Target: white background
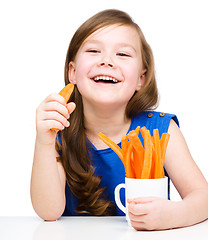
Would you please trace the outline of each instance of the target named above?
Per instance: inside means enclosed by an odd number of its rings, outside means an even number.
[[[208,23],[207,0],[168,0],[145,0],[125,1],[110,0],[100,1],[90,0],[84,1],[56,0],[33,0],[9,0],[0,2],[0,79],[1,83],[0,90],[0,109],[1,113],[0,122],[1,131],[0,158],[0,215],[35,215],[30,202],[30,178],[32,165],[35,136],[35,114],[36,108],[45,97],[52,92],[58,92],[64,85],[64,61],[69,42],[74,32],[82,22],[99,11],[109,8],[116,8],[128,12],[142,29],[154,53],[156,65],[156,74],[161,98],[158,110],[177,114],[179,119],[182,131],[186,139],[193,157],[208,180],[207,147],[208,140],[207,119],[208,115],[207,111],[208,93],[207,89],[208,71]],[[178,200],[177,194],[174,190],[171,198]]]

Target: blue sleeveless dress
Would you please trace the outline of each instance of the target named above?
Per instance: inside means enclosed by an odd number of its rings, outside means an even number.
[[[114,191],[116,186],[121,183],[125,183],[125,170],[122,162],[118,156],[110,148],[98,150],[92,144],[89,150],[92,158],[93,165],[95,168],[95,175],[102,176],[101,183],[101,187],[106,187],[105,196],[111,201],[115,203],[114,195]],[[160,136],[167,131],[171,120],[172,119],[179,125],[176,115],[171,114],[152,111],[153,112],[144,112],[133,118],[132,119],[130,127],[128,131],[135,130],[137,126],[143,127],[144,126],[150,130],[151,136],[153,133],[153,129],[158,129]],[[66,197],[66,203],[65,210],[62,216],[68,216],[87,215],[85,214],[77,214],[75,211],[78,202],[76,197],[72,193],[66,183],[65,193]],[[120,194],[121,198],[121,202],[125,205],[125,193],[124,189],[121,189]],[[125,214],[116,206],[116,216],[122,216]],[[143,145],[143,139],[140,132],[139,137]],[[170,181],[168,176],[168,184],[170,189]],[[168,193],[169,200],[170,198],[170,190],[169,188]],[[121,147],[121,143],[117,144]],[[167,177],[167,173],[165,172]]]

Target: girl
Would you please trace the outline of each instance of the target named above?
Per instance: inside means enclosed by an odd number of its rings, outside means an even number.
[[[139,126],[146,126],[152,134],[153,129],[158,128],[161,134],[168,131],[171,136],[166,154],[165,165],[166,175],[170,178],[182,197],[181,201],[175,202],[158,198],[140,198],[129,200],[129,208],[131,224],[137,230],[167,229],[192,225],[208,218],[208,184],[193,160],[178,125],[178,121],[176,115],[160,113],[153,111],[157,105],[158,99],[158,93],[155,79],[153,55],[150,47],[146,41],[142,32],[138,26],[126,13],[116,10],[107,10],[97,14],[81,25],[72,38],[67,54],[65,65],[65,84],[71,83],[75,84],[75,89],[68,104],[59,94],[50,94],[37,108],[36,126],[37,130],[34,158],[31,181],[31,197],[33,206],[38,215],[45,220],[57,220],[60,216],[79,215],[122,215],[121,211],[114,204],[114,188],[125,180],[125,173],[123,165],[117,155],[98,138],[98,133],[102,132],[119,145],[122,135]],[[57,133],[53,128],[63,130]],[[125,197],[123,193],[123,202]]]

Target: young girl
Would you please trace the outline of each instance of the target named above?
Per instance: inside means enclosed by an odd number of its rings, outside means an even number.
[[[116,206],[114,200],[114,190],[117,185],[125,182],[125,173],[123,164],[116,154],[103,143],[98,137],[98,133],[102,132],[119,145],[123,135],[139,126],[148,128],[152,134],[153,129],[157,128],[161,134],[168,131],[171,137],[168,145],[165,162],[165,173],[172,181],[183,199],[177,202],[156,198],[139,198],[129,201],[130,220],[133,227],[138,230],[168,229],[192,225],[208,218],[208,184],[193,160],[178,125],[178,121],[175,115],[153,111],[157,105],[158,95],[155,78],[153,57],[151,49],[138,25],[124,12],[116,10],[107,10],[97,14],[81,25],[72,38],[67,54],[65,66],[65,84],[72,83],[76,86],[68,104],[59,94],[51,94],[37,107],[37,116],[36,123],[37,133],[31,181],[31,197],[33,206],[37,214],[42,218],[50,221],[55,220],[62,216],[85,215],[124,215]],[[53,128],[62,130],[57,133]],[[125,198],[123,193],[123,203]]]

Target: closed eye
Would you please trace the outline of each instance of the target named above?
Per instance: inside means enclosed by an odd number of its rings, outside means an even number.
[[[132,57],[128,54],[124,53],[120,52],[121,53],[117,53],[117,56],[126,57]]]
[[[93,53],[97,53],[101,52],[95,49],[90,49],[85,52]]]

